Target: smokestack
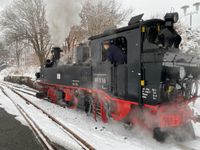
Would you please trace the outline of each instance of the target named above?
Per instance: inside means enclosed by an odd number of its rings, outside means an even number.
[[[61,47],[53,47],[51,53],[52,51],[53,59],[54,62],[59,60],[60,58],[60,53],[64,51],[59,48]]]

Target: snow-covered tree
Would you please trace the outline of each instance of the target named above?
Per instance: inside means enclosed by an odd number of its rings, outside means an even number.
[[[180,22],[178,22],[175,27],[178,32],[181,36],[182,37],[182,41],[180,47],[181,50],[186,53],[195,54],[200,55],[200,31],[197,27],[197,29],[193,29],[190,27],[188,27],[184,25]]]
[[[4,42],[0,41],[0,63],[7,61],[9,54],[8,50],[6,49],[5,44]]]
[[[50,38],[48,30],[48,27],[45,14],[46,10],[43,0],[14,0],[9,7],[5,8],[1,16],[1,21],[0,23],[5,32],[5,37],[11,41],[12,41],[11,44],[16,42],[16,36],[18,42],[23,41],[28,41],[28,42],[33,48],[40,61],[41,66],[45,61],[46,55],[48,51],[49,41],[50,43]]]
[[[187,28],[181,35],[182,37],[181,49],[185,52],[188,53],[200,55],[200,30],[196,29]]]
[[[121,24],[127,17],[128,16],[130,16],[132,12],[132,9],[122,9],[122,5],[121,5],[117,2],[114,0],[96,0],[90,1],[92,0],[86,0],[83,6],[82,10],[80,14],[81,22],[81,26],[82,28],[85,32],[87,36],[93,36],[101,33],[108,29],[113,28],[117,27],[116,26]]]

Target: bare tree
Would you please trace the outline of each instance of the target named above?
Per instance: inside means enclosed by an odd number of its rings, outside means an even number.
[[[0,65],[3,61],[4,62],[8,61],[9,53],[7,49],[6,50],[5,42],[4,41],[0,41]]]
[[[8,47],[10,50],[11,51],[13,52],[14,51],[15,58],[18,68],[20,65],[20,61],[22,53],[24,48],[24,44],[23,43],[16,40],[15,43],[10,44]]]
[[[50,42],[50,36],[48,31],[48,27],[45,15],[46,10],[44,5],[43,0],[14,0],[12,4],[3,11],[1,18],[1,24],[5,32],[5,36],[10,35],[6,38],[14,39],[12,38],[18,37],[18,41],[28,41],[32,46],[35,52],[39,59],[41,66],[45,61],[45,59],[49,49],[48,47]],[[14,37],[10,36],[14,34]]]
[[[75,25],[71,27],[70,30],[70,31],[67,38],[66,37],[66,41],[67,47],[66,45],[65,53],[68,53],[72,51],[77,45],[78,44],[86,38],[85,33],[81,27],[82,26]]]
[[[103,0],[96,0],[90,1],[92,0],[86,0],[83,6],[82,10],[80,14],[81,22],[81,26],[84,31],[85,31],[87,36],[93,36],[101,33],[106,30],[111,28],[115,28],[116,26],[121,24],[132,12],[132,9],[122,9],[122,6],[114,0],[107,0],[109,1]]]
[[[6,44],[6,46],[8,50],[11,55],[14,55],[14,57],[16,61],[17,66],[21,65],[20,64],[20,60],[23,50],[26,46],[27,45],[26,42],[19,37],[15,34],[13,34],[10,32],[6,32],[4,39],[4,40]]]

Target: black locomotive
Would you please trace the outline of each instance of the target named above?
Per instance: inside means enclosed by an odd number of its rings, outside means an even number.
[[[108,122],[109,118],[119,121],[123,121],[130,124],[145,127],[153,131],[154,137],[158,140],[163,141],[167,133],[174,131],[178,128],[182,128],[187,129],[191,136],[195,137],[191,122],[194,117],[192,111],[187,104],[197,99],[198,95],[198,81],[200,73],[200,58],[196,56],[181,53],[179,46],[182,37],[175,31],[174,25],[178,20],[178,13],[166,13],[164,20],[158,19],[154,19],[143,21],[141,15],[131,18],[128,26],[117,29],[108,30],[99,35],[89,38],[90,44],[81,44],[77,49],[77,63],[68,65],[58,65],[61,49],[57,48],[52,49],[53,56],[51,60],[48,60],[45,66],[41,68],[41,72],[36,74],[41,92],[36,94],[39,97],[48,97],[52,102],[64,105],[70,108],[75,108],[79,107],[84,109],[88,113],[93,113],[95,120],[99,115],[103,122]],[[118,62],[109,60],[107,51],[104,47],[105,42],[120,49],[124,61]]]

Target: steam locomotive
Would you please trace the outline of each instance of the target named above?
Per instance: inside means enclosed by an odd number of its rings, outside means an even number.
[[[107,123],[111,119],[124,122],[130,125],[144,127],[153,132],[154,138],[160,141],[164,141],[169,133],[173,134],[180,129],[185,131],[185,135],[179,137],[184,137],[190,135],[193,139],[195,135],[191,122],[194,118],[193,112],[188,105],[191,102],[196,100],[198,96],[198,81],[200,73],[200,57],[195,56],[182,53],[179,47],[181,41],[181,37],[176,31],[174,25],[178,20],[178,13],[167,13],[163,19],[142,20],[143,14],[131,18],[127,26],[121,28],[108,30],[101,34],[89,38],[90,44],[81,44],[77,49],[77,60],[75,64],[65,65],[59,65],[60,54],[62,50],[56,46],[52,51],[53,56],[51,60],[47,60],[45,66],[41,68],[40,72],[36,74],[40,88],[40,92],[36,96],[40,98],[48,97],[54,103],[68,107],[71,109],[82,108],[88,114],[93,114],[94,119],[101,118],[103,122]],[[118,47],[122,51],[125,56],[127,61],[123,64],[112,63],[106,60],[106,52],[103,46],[104,41],[108,41]]]

